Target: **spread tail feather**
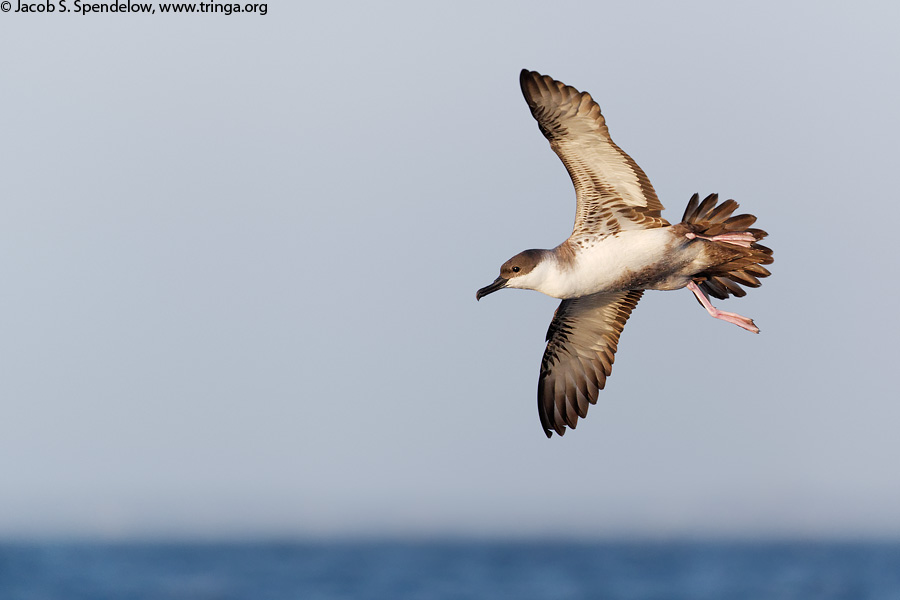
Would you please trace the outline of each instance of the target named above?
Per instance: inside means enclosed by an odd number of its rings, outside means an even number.
[[[682,221],[693,233],[706,239],[724,235],[725,241],[710,240],[716,247],[716,254],[721,255],[722,262],[697,274],[693,279],[703,291],[716,298],[725,299],[732,295],[740,297],[747,294],[741,286],[756,288],[761,285],[759,279],[769,276],[770,272],[763,266],[773,262],[772,249],[757,243],[767,235],[765,231],[751,227],[757,218],[749,214],[731,216],[739,205],[732,198],[717,205],[719,194],[710,194],[701,203],[698,194],[694,194],[686,207]],[[749,234],[745,244],[727,241],[727,236],[736,234]]]

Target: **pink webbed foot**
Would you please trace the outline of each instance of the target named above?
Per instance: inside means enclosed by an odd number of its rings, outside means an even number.
[[[687,286],[694,294],[703,306],[712,317],[731,323],[754,333],[760,333],[759,328],[755,326],[753,320],[738,314],[719,310],[712,305],[708,297],[699,287],[695,282],[691,281]]]
[[[705,236],[689,232],[684,235],[689,239],[703,239],[708,241],[728,243],[744,247],[750,248],[752,244],[756,239],[752,233],[748,232],[737,232],[722,234],[714,236]]]

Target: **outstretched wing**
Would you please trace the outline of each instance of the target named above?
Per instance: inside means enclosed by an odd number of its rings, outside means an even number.
[[[642,289],[624,292],[600,293],[574,299],[563,300],[555,313],[547,334],[548,343],[542,361],[538,389],[538,407],[541,423],[548,438],[554,431],[562,437],[567,426],[575,430],[578,417],[586,417],[589,405],[596,403],[598,395],[611,371],[620,334],[628,318],[642,295]]]
[[[601,109],[587,92],[581,92],[549,77],[524,69],[520,75],[520,83],[524,96],[541,131],[549,141],[552,149],[559,156],[572,178],[577,198],[576,217],[572,237],[603,236],[625,229],[644,229],[669,225],[660,215],[663,208],[645,172],[611,140]]]

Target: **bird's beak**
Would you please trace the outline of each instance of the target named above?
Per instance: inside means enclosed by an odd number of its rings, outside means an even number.
[[[504,288],[507,286],[508,280],[502,277],[498,277],[493,283],[483,288],[479,289],[476,293],[476,300],[479,300],[483,297],[489,294]]]

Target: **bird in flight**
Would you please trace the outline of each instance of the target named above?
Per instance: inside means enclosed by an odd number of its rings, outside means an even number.
[[[738,204],[730,199],[720,203],[715,193],[701,201],[696,193],[690,200],[680,223],[672,225],[660,215],[663,207],[643,170],[612,141],[599,106],[590,95],[537,72],[522,70],[519,81],[526,101],[540,129],[568,171],[576,191],[576,216],[572,235],[554,249],[527,249],[502,264],[497,280],[476,292],[476,300],[504,288],[532,289],[562,300],[554,315],[546,337],[547,344],[541,364],[538,388],[538,412],[543,429],[548,438],[576,427],[578,418],[585,418],[590,404],[595,404],[611,370],[621,331],[645,290],[673,290],[687,287],[711,316],[755,333],[759,331],[752,319],[713,307],[708,296],[720,299],[747,294],[741,286],[759,287],[761,278],[771,275],[763,265],[773,263],[772,250],[758,243],[767,233],[752,227],[757,218],[748,214],[732,216]]]

